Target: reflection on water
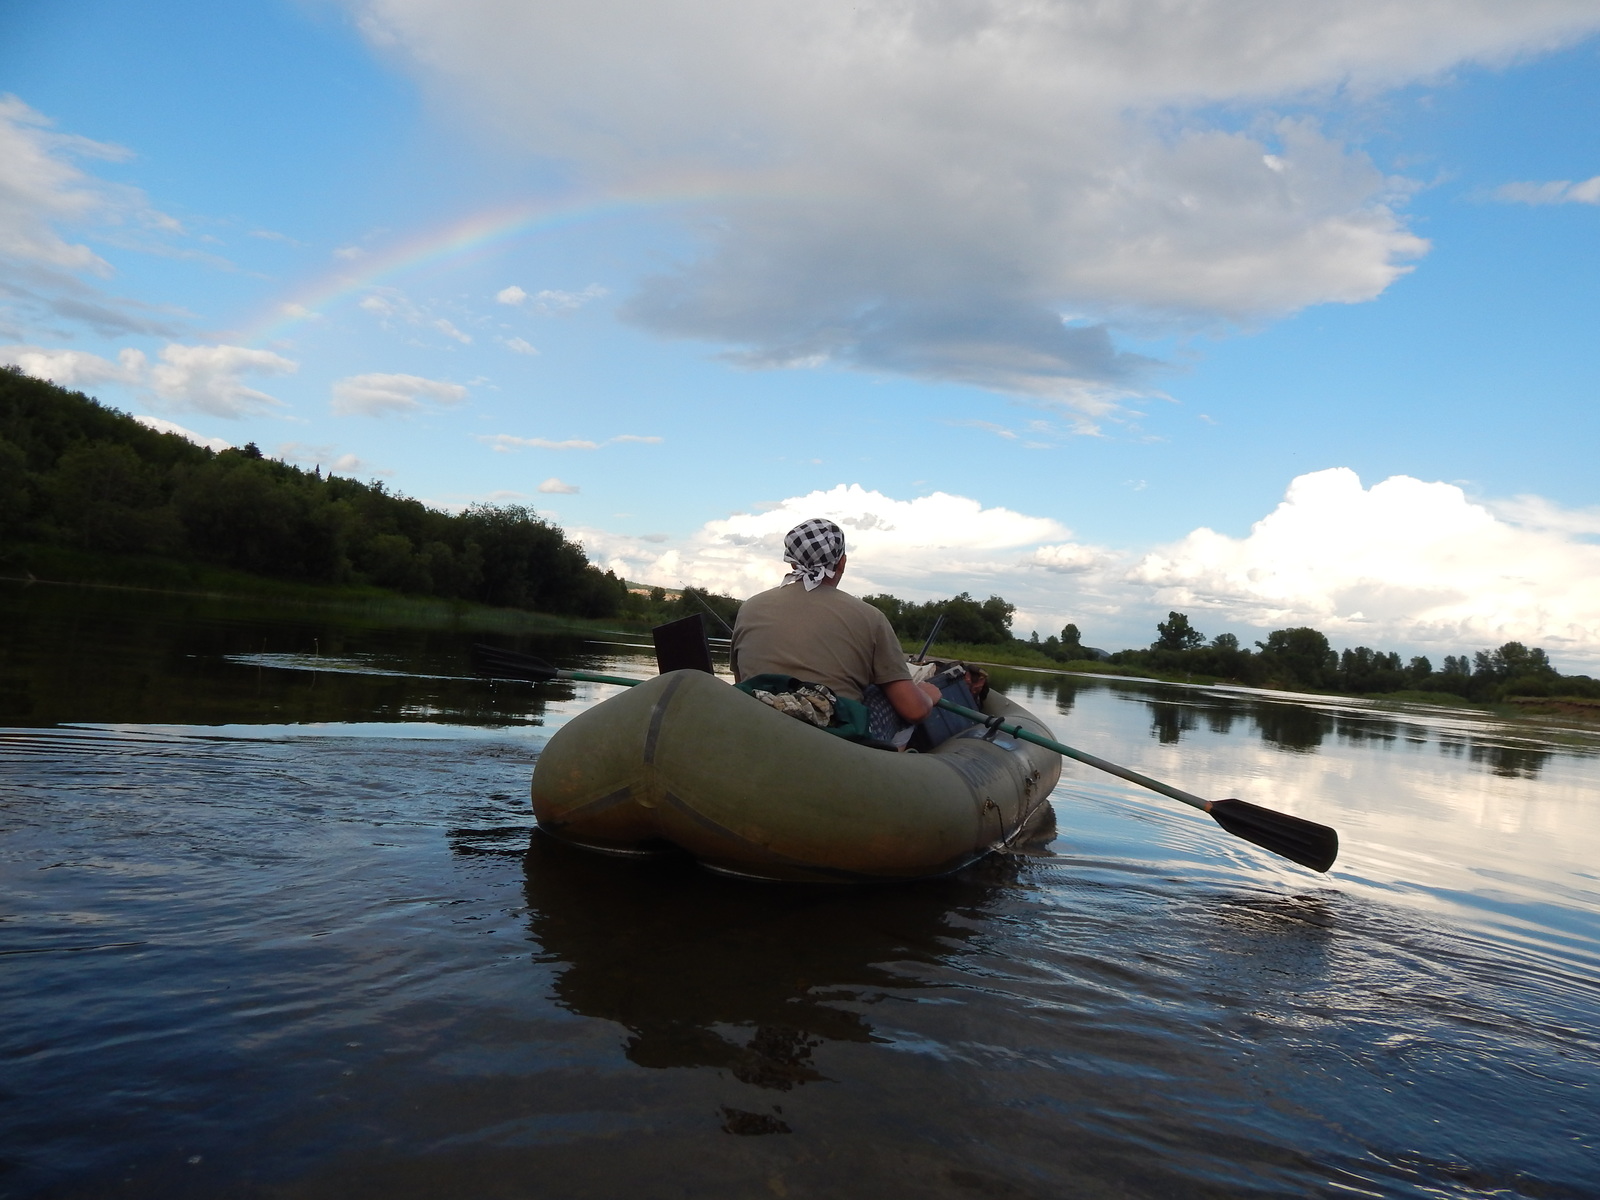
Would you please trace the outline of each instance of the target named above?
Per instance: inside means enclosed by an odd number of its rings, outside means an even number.
[[[536,837],[525,862],[530,931],[550,962],[564,965],[553,991],[558,1002],[575,1013],[616,1022],[629,1030],[624,1053],[641,1067],[720,1067],[751,1086],[783,1091],[821,1079],[810,1052],[823,1042],[875,1042],[869,1020],[839,1004],[874,1004],[905,981],[882,964],[913,966],[939,962],[966,941],[983,914],[986,890],[971,872],[960,882],[934,881],[910,887],[839,890],[774,886],[760,889],[699,871],[684,862],[618,863]],[[966,914],[962,923],[951,923],[953,910]]]
[[[526,779],[548,732],[610,691],[586,686],[490,688],[462,677],[470,633],[396,630],[198,602],[58,593],[48,606],[0,590],[0,939],[0,1191],[9,1196],[377,1197],[498,1196],[1591,1196],[1600,1193],[1600,1152],[1589,1097],[1600,1083],[1600,830],[1594,737],[1454,712],[1000,671],[996,680],[1071,743],[1206,795],[1233,795],[1337,825],[1345,850],[1334,873],[1317,877],[1225,835],[1204,817],[1071,763],[1054,796],[1060,826],[1051,857],[990,859],[953,878],[905,887],[839,890],[750,886],[678,862],[618,862],[531,837]],[[646,674],[642,653],[564,637],[519,643],[566,664]]]
[[[1199,724],[1198,715],[1190,706],[1177,704],[1167,701],[1153,700],[1148,702],[1151,715],[1151,732],[1162,744],[1175,744],[1179,742],[1183,733],[1195,730]]]
[[[1437,709],[1430,712],[1431,723],[1402,717],[1369,702],[1323,699],[1309,705],[1304,697],[1242,698],[1230,692],[1137,681],[1107,679],[1091,683],[1038,682],[1035,676],[995,669],[996,683],[1034,702],[1054,700],[1057,716],[1071,715],[1079,691],[1086,686],[1115,689],[1122,697],[1145,704],[1149,715],[1149,735],[1163,745],[1176,745],[1203,727],[1210,734],[1226,737],[1234,732],[1235,721],[1246,720],[1264,743],[1295,753],[1316,753],[1330,735],[1347,744],[1376,744],[1377,749],[1401,741],[1417,747],[1435,743],[1441,753],[1479,764],[1498,776],[1533,779],[1550,759],[1552,752],[1537,740],[1539,731],[1522,736],[1482,714]],[[1568,752],[1589,757],[1599,752],[1592,736],[1564,730]]]

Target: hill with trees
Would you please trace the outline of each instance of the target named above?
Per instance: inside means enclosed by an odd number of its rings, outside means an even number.
[[[365,584],[411,593],[575,616],[609,617],[628,606],[628,590],[614,575],[597,570],[562,530],[521,506],[480,504],[454,515],[386,490],[384,484],[310,472],[264,456],[254,444],[218,452],[152,429],[84,395],[6,368],[0,370],[0,571],[15,575],[51,560],[51,550],[101,557],[113,575],[133,556],[211,565],[268,578],[314,584]]]

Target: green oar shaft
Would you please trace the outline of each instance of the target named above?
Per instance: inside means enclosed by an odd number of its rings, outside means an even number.
[[[1211,812],[1212,802],[1065,744],[1032,732],[1015,724],[1009,725],[1002,722],[996,726],[1002,731],[1054,751],[1062,755],[1157,792],[1207,812]],[[988,724],[994,720],[988,715],[941,698],[936,705],[979,723]]]
[[[583,671],[576,671],[559,669],[554,672],[553,678],[558,679],[616,685],[630,687],[646,682],[644,679],[614,676]]]

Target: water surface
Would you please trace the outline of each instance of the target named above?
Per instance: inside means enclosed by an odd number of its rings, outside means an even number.
[[[1070,763],[1054,796],[1059,832],[1047,855],[989,860],[945,881],[880,889],[814,889],[738,884],[678,863],[616,863],[532,838],[526,783],[541,746],[561,722],[614,691],[585,685],[488,686],[465,677],[471,635],[136,594],[37,588],[0,591],[0,1196],[1349,1196],[1593,1196],[1600,1193],[1595,1087],[1600,1081],[1600,741],[1588,733],[1445,711],[1013,672],[1003,685],[1069,742],[1203,794],[1236,796],[1338,826],[1345,848],[1333,873],[1319,877],[1229,836],[1200,814]],[[637,649],[567,636],[512,642],[566,664],[635,675],[653,668]]]

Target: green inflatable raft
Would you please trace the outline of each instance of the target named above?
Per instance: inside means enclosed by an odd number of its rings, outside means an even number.
[[[532,803],[540,829],[548,835],[597,851],[630,856],[685,852],[715,871],[762,880],[824,882],[907,880],[950,873],[991,852],[1021,845],[1053,826],[1049,797],[1062,769],[1057,753],[975,726],[924,754],[892,753],[851,743],[782,714],[710,674],[685,669],[658,676],[583,712],[558,731],[540,754],[532,780]],[[1035,716],[992,690],[983,711],[1048,737],[1052,734]]]

